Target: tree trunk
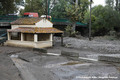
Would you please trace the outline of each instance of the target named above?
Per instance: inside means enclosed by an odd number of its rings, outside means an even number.
[[[116,0],[116,11],[118,11],[118,0]]]
[[[76,26],[76,22],[74,22],[72,26],[72,31],[75,32]]]
[[[76,7],[78,7],[78,0],[76,0]]]

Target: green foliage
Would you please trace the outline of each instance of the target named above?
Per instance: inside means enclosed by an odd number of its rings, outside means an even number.
[[[85,12],[87,11],[89,4],[89,0],[78,0],[78,6],[76,6],[75,1],[71,0],[57,0],[57,2],[51,10],[51,13],[50,13],[52,17],[57,18],[69,18],[69,20],[71,20],[73,22],[78,21],[82,21],[84,17],[83,17]]]
[[[69,19],[72,23],[73,28],[72,29],[74,32],[75,30],[75,26],[77,25],[75,25],[77,21],[81,21],[81,23],[84,19],[84,15],[88,8],[90,2],[88,1],[90,0],[78,0],[78,6],[75,1],[71,0],[57,0],[56,6],[55,4],[54,6],[51,10],[51,13],[50,13],[52,17],[57,18],[65,18]]]
[[[79,19],[81,16],[80,10],[81,12],[80,7],[81,6],[77,7],[74,5],[68,5],[70,6],[66,7],[66,12],[67,16],[69,19],[70,20],[73,22],[79,21]]]
[[[66,12],[67,16],[69,19],[70,20],[73,22],[80,21],[82,22],[84,19],[84,15],[86,12],[88,8],[90,2],[87,0],[79,0],[79,3],[77,7],[76,4],[68,4],[66,7]]]
[[[116,36],[116,31],[113,30],[109,32],[109,35],[112,36]]]
[[[72,30],[72,26],[68,25],[65,30],[65,31],[67,35],[67,36],[74,37],[79,33],[77,32]]]
[[[67,2],[66,0],[58,0],[59,4],[58,2],[56,5],[55,4],[50,13],[52,17],[57,18],[66,18],[66,11],[65,10]]]
[[[45,8],[46,10],[44,2],[45,4],[45,1],[43,0],[26,0],[25,9],[20,11],[20,14],[23,15],[23,13],[28,12],[36,12],[40,15],[46,14],[45,13]]]
[[[119,40],[115,37],[117,36],[104,36],[103,38],[107,40],[113,41],[114,40]]]
[[[89,3],[89,1],[87,0],[79,0],[79,4],[78,5],[74,4],[69,4],[67,5],[65,11],[66,9],[66,13],[67,17],[72,23],[73,29],[72,27],[73,32],[75,32],[75,28],[76,24],[75,26],[77,20],[78,21],[82,22],[84,19],[84,15],[87,10]]]
[[[115,0],[116,3],[115,6],[116,11],[120,11],[120,0]]]
[[[12,14],[16,13],[18,9],[17,6],[17,5],[21,5],[23,2],[23,0],[0,0],[0,15]]]
[[[98,5],[100,6],[95,6],[92,10],[92,35],[95,36],[101,36],[105,35],[109,33],[109,31],[114,30],[114,28],[115,28],[120,26],[119,21],[120,23],[120,14],[116,11],[115,10],[108,6],[102,7],[104,6]],[[85,14],[85,18],[84,22],[89,23],[89,11]]]
[[[116,38],[119,39],[120,39],[120,32],[116,33]]]
[[[70,36],[71,37],[76,37],[76,36],[78,33],[79,32],[73,31]]]
[[[114,9],[118,12],[120,12],[120,0],[105,0],[107,5],[108,6]]]
[[[65,29],[65,31],[68,37],[69,36],[70,36],[72,32],[72,26],[68,25]]]
[[[114,0],[106,0],[106,3],[108,6],[113,8],[114,6]]]

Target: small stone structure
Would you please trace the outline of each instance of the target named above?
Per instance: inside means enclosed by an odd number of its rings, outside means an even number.
[[[9,29],[7,32],[8,36],[8,41],[4,44],[7,45],[13,46],[24,47],[38,48],[42,48],[49,47],[53,46],[53,34],[57,33],[61,33],[61,34],[64,32],[55,28],[53,28],[53,23],[48,20],[49,19],[41,18],[19,18],[19,19],[11,23],[11,28],[13,29]]]

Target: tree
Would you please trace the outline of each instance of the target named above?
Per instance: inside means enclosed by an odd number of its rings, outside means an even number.
[[[17,6],[18,5],[22,5],[23,4],[23,0],[0,0],[0,15],[1,15],[5,14],[4,15],[8,14],[12,14],[16,13],[18,9]]]
[[[118,11],[119,13],[120,9],[120,0],[115,0],[116,2],[115,8],[117,12]]]
[[[66,8],[67,16],[70,21],[71,21],[73,26],[72,25],[72,30],[75,31],[76,23],[77,20],[78,22],[81,16],[80,9],[81,11],[80,7],[77,6],[77,7],[74,5],[68,5],[70,6]]]
[[[82,22],[84,19],[84,15],[86,11],[87,13],[88,6],[90,2],[87,0],[79,0],[78,5],[76,3],[72,4],[68,4],[66,8],[66,13],[68,18],[72,23],[72,28],[74,32],[75,30],[77,20],[78,21]],[[77,5],[77,6],[76,7],[76,5]]]
[[[107,6],[112,7],[114,9],[119,12],[120,10],[120,0],[106,0],[106,2]]]
[[[114,6],[114,0],[106,0],[106,3],[108,6],[113,8]]]
[[[46,8],[45,4],[46,6],[45,1],[46,0],[26,0],[25,9],[20,11],[20,14],[23,15],[23,13],[28,12],[38,12],[39,15],[41,15],[45,14],[45,8],[46,10],[45,6]]]
[[[52,9],[51,7],[51,10],[50,15],[55,18],[66,18],[66,9],[65,11],[66,5],[69,3],[65,0],[58,0],[53,7]]]
[[[95,6],[92,10],[92,35],[95,36],[101,36],[105,35],[109,33],[109,31],[114,30],[114,28],[118,28],[120,26],[119,21],[120,23],[120,14],[115,10],[108,6],[103,7],[102,5],[98,5],[100,6]],[[85,19],[84,19],[86,23],[90,23],[88,22],[89,20],[89,10],[85,15]]]
[[[55,18],[67,18],[68,15],[66,15],[67,14],[66,8],[68,8],[70,5],[71,9],[73,9],[71,6],[76,6],[77,7],[76,5],[78,5],[78,7],[81,6],[81,10],[82,10],[81,12],[82,12],[82,15],[84,15],[85,11],[88,9],[89,1],[88,0],[56,0],[56,3],[54,4],[53,8],[51,8],[51,12],[50,13],[52,15],[52,17],[55,17]],[[77,2],[78,4],[76,4]],[[83,16],[82,18],[84,18]],[[74,8],[75,9],[75,8]],[[77,9],[78,10],[78,9]]]

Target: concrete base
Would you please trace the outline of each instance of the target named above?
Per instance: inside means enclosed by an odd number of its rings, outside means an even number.
[[[42,41],[38,42],[24,41],[12,40],[8,40],[5,44],[5,45],[18,47],[22,47],[35,48],[41,48],[52,47],[52,42],[50,41]]]
[[[99,61],[103,61],[114,62],[120,63],[120,54],[114,54],[112,55],[100,56],[98,58]]]
[[[75,57],[79,57],[79,53],[72,52],[62,51],[61,50],[61,55],[64,56]]]

